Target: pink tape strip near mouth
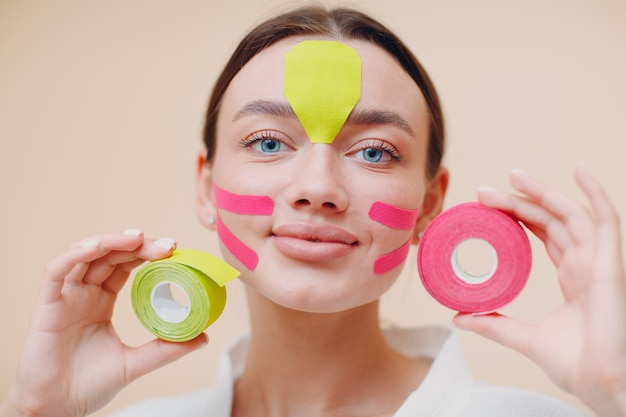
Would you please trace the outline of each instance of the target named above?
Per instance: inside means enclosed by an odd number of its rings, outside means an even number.
[[[412,210],[399,208],[382,202],[374,202],[371,207],[369,213],[370,218],[382,224],[392,228],[406,230],[413,230],[419,214],[419,209]]]
[[[274,202],[269,196],[245,195],[235,194],[221,188],[214,184],[214,190],[217,208],[236,214],[245,215],[254,215],[267,216],[273,214]],[[244,266],[250,270],[254,270],[258,263],[258,257],[257,253],[237,238],[226,226],[218,216],[216,226],[217,232],[220,239],[225,246]]]
[[[214,189],[217,207],[236,214],[249,215],[270,215],[273,213],[274,203],[272,199],[268,196],[256,195],[245,195],[235,194],[220,188],[214,183]]]
[[[216,223],[216,227],[219,238],[225,246],[245,267],[251,271],[255,269],[258,263],[258,257],[257,253],[243,243],[227,228],[218,216]]]
[[[269,215],[273,214],[274,202],[269,196],[246,195],[234,194],[214,185],[214,191],[218,208],[237,214],[248,215]],[[371,207],[369,213],[370,218],[382,224],[395,229],[412,230],[419,214],[419,210],[402,209],[382,202],[374,202]],[[220,239],[228,250],[249,270],[254,270],[259,262],[257,253],[240,241],[224,224],[218,216],[217,223],[217,232]],[[407,258],[411,242],[410,238],[404,245],[392,252],[381,256],[374,262],[374,273],[381,274],[388,272],[401,264]]]
[[[406,243],[399,248],[395,250],[390,253],[384,255],[377,259],[374,264],[374,272],[377,274],[383,274],[393,269],[402,264],[408,255],[411,242],[410,238]]]
[[[370,218],[384,225],[395,229],[406,230],[412,230],[415,226],[419,213],[419,209],[412,210],[399,208],[382,202],[374,202],[371,207],[369,213]],[[409,239],[404,245],[388,254],[383,255],[374,262],[374,272],[377,274],[383,274],[393,269],[402,264],[408,255],[410,247],[411,239]]]

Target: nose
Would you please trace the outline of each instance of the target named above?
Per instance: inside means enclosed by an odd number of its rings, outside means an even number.
[[[300,209],[307,208],[314,211],[339,212],[346,210],[348,203],[348,196],[345,189],[346,181],[340,174],[340,160],[330,144],[314,143],[302,157],[298,159],[297,164],[289,192],[289,201],[293,208]]]

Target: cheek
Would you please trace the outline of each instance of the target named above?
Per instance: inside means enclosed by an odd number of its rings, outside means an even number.
[[[217,208],[236,214],[245,215],[249,215],[268,216],[272,215],[274,208],[274,202],[269,196],[259,195],[254,195],[236,194],[221,188],[216,184],[214,186],[214,192]]]
[[[380,275],[387,273],[402,265],[406,259],[409,253],[411,242],[410,236],[402,245],[395,249],[390,252],[384,254],[379,257],[375,260],[373,269],[375,274]]]
[[[222,244],[228,251],[231,254],[242,264],[248,269],[251,270],[255,270],[259,260],[257,253],[253,249],[243,242],[237,237],[238,231],[233,232],[225,225],[220,217],[218,217],[216,227],[217,225],[217,233]]]
[[[412,239],[411,233],[416,223],[419,213],[419,209],[403,208],[379,201],[377,201],[372,204],[368,214],[371,219],[380,224],[396,231],[392,233],[388,230],[384,230],[384,236],[400,235],[403,242],[400,246],[394,246],[394,249],[379,256],[374,262],[374,270],[375,274],[380,275],[387,273],[403,264],[409,252]]]
[[[256,244],[249,236],[264,236],[271,228],[271,216],[274,210],[274,200],[268,196],[239,194],[225,190],[216,184],[214,188],[214,194],[219,213],[217,227],[218,235],[222,244],[233,257],[251,271],[255,270],[259,262],[258,254],[253,248]],[[419,209],[401,207],[381,201],[374,201],[369,207],[367,224],[363,225],[372,232],[373,247],[372,245],[373,271],[378,275],[382,275],[400,266],[405,260],[408,255],[412,238],[411,234],[419,214]],[[360,206],[364,212],[355,215],[364,216],[368,203],[363,202]],[[372,228],[371,221],[376,223]]]
[[[379,201],[377,201],[372,204],[368,213],[369,217],[373,220],[384,225],[394,229],[407,230],[412,230],[414,227],[419,215],[419,208],[411,209],[398,207]]]
[[[269,196],[237,194],[226,190],[215,184],[214,193],[216,204],[218,208],[217,231],[219,239],[228,252],[249,270],[255,270],[260,258],[255,251],[238,237],[246,235],[245,231],[260,231],[262,237],[264,230],[270,227],[268,216],[273,215],[274,205],[273,201]],[[258,222],[259,216],[266,219]]]

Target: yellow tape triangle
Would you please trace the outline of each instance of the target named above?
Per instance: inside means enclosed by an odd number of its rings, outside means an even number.
[[[284,94],[299,119],[312,143],[332,143],[360,98],[361,90],[361,59],[357,52],[348,45],[334,41],[308,40],[296,45],[288,51],[285,60]]]

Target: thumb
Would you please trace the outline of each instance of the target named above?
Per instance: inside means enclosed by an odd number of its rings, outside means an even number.
[[[202,348],[208,344],[208,337],[204,332],[201,335],[187,342],[170,342],[159,339],[155,339],[141,346],[132,348],[127,351],[125,360],[126,374],[126,385],[131,382],[148,373],[177,360],[190,353]]]
[[[476,333],[480,335],[528,356],[530,352],[531,326],[498,313],[494,313],[485,315],[478,315],[463,313],[459,313],[453,319],[453,324],[458,328]]]

